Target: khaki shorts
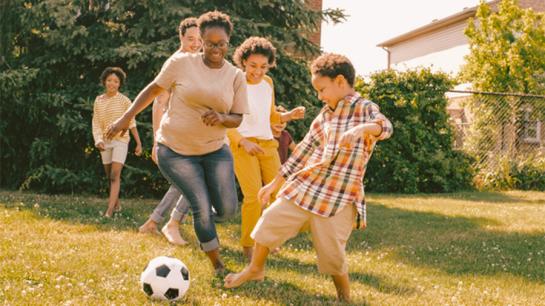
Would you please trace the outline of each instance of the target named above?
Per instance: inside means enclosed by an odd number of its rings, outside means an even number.
[[[103,164],[110,164],[113,162],[124,164],[127,156],[128,150],[128,144],[120,141],[114,140],[113,141],[105,143],[105,150],[100,152]]]
[[[282,197],[277,199],[274,203],[266,209],[253,230],[251,237],[258,243],[272,250],[278,247],[289,239],[297,235],[305,223],[308,222],[310,226],[310,231],[314,247],[317,253],[318,263],[318,268],[321,273],[333,275],[340,275],[348,273],[348,265],[346,259],[345,249],[347,241],[351,233],[356,212],[355,206],[351,205],[347,205],[334,216],[329,218],[320,216],[303,209],[291,201]]]

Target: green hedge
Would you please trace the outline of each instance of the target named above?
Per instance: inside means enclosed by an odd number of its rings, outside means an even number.
[[[0,61],[0,187],[23,188],[52,193],[106,193],[107,185],[98,153],[93,146],[91,119],[94,97],[102,92],[98,81],[99,73],[107,66],[122,66],[128,73],[127,86],[121,90],[132,99],[157,73],[165,59],[178,47],[176,27],[181,18],[215,9],[230,13],[235,24],[235,31],[231,42],[234,47],[251,35],[262,35],[270,38],[279,50],[278,67],[270,72],[276,83],[277,101],[290,108],[301,104],[307,107],[307,119],[290,124],[288,128],[296,139],[301,139],[312,120],[322,106],[311,87],[307,62],[289,54],[288,49],[315,55],[319,50],[300,34],[312,28],[314,22],[326,18],[337,20],[344,18],[341,11],[328,11],[323,14],[310,12],[298,1],[283,0],[267,1],[174,1],[163,0],[147,1],[115,0],[107,10],[102,1],[93,1],[94,6],[89,7],[89,1],[75,1],[70,5],[62,5],[56,0],[27,1],[9,0],[1,4],[1,49],[6,55]],[[360,83],[358,88],[381,106],[383,112],[392,119],[395,128],[394,137],[378,146],[367,172],[368,190],[386,192],[445,192],[467,188],[472,177],[467,158],[451,149],[452,134],[447,121],[445,93],[451,84],[447,76],[424,71],[399,73],[389,71],[375,74],[369,84]],[[145,148],[144,157],[139,158],[130,153],[122,176],[122,191],[125,195],[160,196],[166,189],[166,182],[150,159],[151,139],[151,109],[149,108],[137,117],[139,131]],[[281,8],[285,14],[277,13]]]
[[[8,0],[0,4],[1,57],[0,62],[0,186],[10,188],[27,188],[43,192],[77,192],[104,193],[107,187],[99,155],[92,145],[91,120],[94,98],[103,91],[98,81],[101,71],[108,66],[121,66],[128,74],[126,86],[120,90],[132,99],[157,73],[163,63],[179,46],[177,27],[182,18],[199,15],[210,10],[218,9],[231,15],[235,28],[231,43],[235,47],[251,35],[267,36],[278,48],[278,68],[270,72],[276,83],[278,102],[290,108],[301,104],[306,106],[309,113],[308,118],[289,126],[295,137],[300,138],[321,106],[312,90],[306,62],[289,52],[297,51],[299,55],[317,54],[320,50],[301,34],[310,31],[323,19],[338,21],[345,17],[339,9],[311,13],[302,2],[289,0],[259,1],[173,1],[165,0],[143,1],[125,0],[103,1],[73,1],[43,0],[38,1]],[[139,131],[145,149],[144,157],[137,158],[130,152],[122,179],[122,193],[132,195],[159,195],[165,191],[166,183],[150,158],[152,137],[151,126],[151,107],[137,117]]]
[[[531,190],[545,191],[545,155],[526,156],[515,160],[505,157],[495,160],[496,166],[490,171],[482,170],[477,174],[474,181],[477,187],[484,190],[506,190],[510,189]]]
[[[471,188],[472,174],[469,157],[452,149],[453,135],[446,110],[447,102],[444,94],[452,85],[452,81],[446,74],[434,73],[426,69],[403,72],[390,70],[372,74],[369,84],[360,80],[357,85],[357,89],[380,106],[381,110],[394,124],[394,133],[391,139],[379,143],[369,164],[366,175],[367,190],[383,192],[401,192],[405,193],[428,192],[449,192]]]

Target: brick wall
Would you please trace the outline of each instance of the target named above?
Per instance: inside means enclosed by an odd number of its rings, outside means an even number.
[[[318,46],[320,46],[321,42],[321,21],[322,20],[318,21],[318,28],[316,32],[311,33],[310,32],[308,37],[310,41],[317,45]],[[305,3],[311,10],[320,11],[322,10],[322,0],[305,0]]]

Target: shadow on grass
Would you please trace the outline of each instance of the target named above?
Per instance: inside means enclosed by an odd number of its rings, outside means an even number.
[[[233,294],[246,296],[263,300],[269,302],[276,303],[282,305],[367,305],[363,302],[359,301],[355,304],[340,303],[333,297],[320,294],[315,294],[303,290],[291,283],[276,281],[270,278],[265,278],[264,282],[249,282],[238,288],[231,290]]]
[[[288,258],[278,254],[267,257],[267,269],[273,269],[277,271],[282,271],[291,272],[296,271],[302,275],[307,275],[322,276],[326,278],[332,288],[334,287],[333,281],[328,277],[319,273],[316,263],[306,263],[292,258]],[[375,288],[377,291],[389,294],[394,294],[402,296],[410,295],[415,293],[417,289],[395,285],[385,278],[369,273],[349,272],[350,281],[360,283]],[[222,252],[225,257],[230,259],[235,258],[242,260],[243,256],[241,252],[227,247],[223,247]],[[293,294],[287,295],[291,297],[284,300],[277,300],[280,298],[285,298],[283,293],[276,292],[272,295],[280,295],[279,297],[267,296],[267,299],[271,299],[284,304],[290,304],[299,305],[299,303],[292,301]],[[302,301],[313,300],[316,296],[308,294],[300,300]],[[301,243],[310,241],[303,236],[307,235],[301,235],[292,240],[301,240]],[[242,287],[243,288],[249,285],[253,288],[256,287],[262,288],[262,284],[251,282],[249,284]],[[261,297],[263,293],[257,289],[252,292]],[[358,305],[362,305],[362,301],[357,301]],[[320,297],[319,301],[323,301],[324,297]],[[332,299],[325,302],[331,302],[336,300]],[[265,279],[272,280],[271,277]],[[283,283],[288,285],[290,283]],[[295,290],[301,290],[297,288]]]
[[[384,206],[379,203],[371,203],[368,208],[369,228],[365,231],[354,231],[347,247],[349,252],[360,251],[363,245],[375,250],[383,248],[390,250],[402,261],[410,265],[431,267],[452,274],[492,275],[501,274],[509,274],[527,279],[532,281],[545,283],[545,231],[538,233],[516,233],[488,231],[483,226],[499,223],[494,220],[479,218],[453,217],[432,213],[411,211]]]
[[[512,203],[535,204],[545,204],[545,197],[534,199],[530,199],[520,196],[499,192],[465,192],[441,194],[424,194],[404,195],[400,196],[399,194],[373,194],[378,197],[389,198],[403,198],[405,199],[418,198],[438,200],[444,199],[455,200],[496,203]]]
[[[303,290],[298,286],[292,283],[284,281],[276,280],[266,274],[264,281],[260,282],[251,281],[244,284],[240,287],[232,289],[224,289],[232,295],[242,295],[259,300],[276,303],[282,305],[368,305],[364,300],[353,301],[353,304],[343,303],[339,302],[336,298],[328,295],[317,294]],[[319,275],[315,265],[311,265],[295,260],[279,257],[275,255],[268,258],[267,263],[267,269],[293,271],[295,270],[302,275]],[[242,258],[242,253],[229,248],[223,247],[222,252],[225,258]],[[223,281],[219,279],[214,279],[212,287],[223,287]],[[330,280],[330,286],[334,289],[334,284]],[[235,273],[240,271],[229,271]]]
[[[146,220],[153,210],[156,202],[152,200],[121,199],[122,207],[122,211],[115,213],[113,218],[109,219],[100,215],[105,211],[107,204],[107,199],[62,195],[57,196],[53,195],[45,195],[33,194],[22,192],[14,192],[0,191],[0,207],[32,212],[36,216],[69,222],[77,224],[91,225],[95,226],[100,230],[131,230],[136,231],[141,224]]]
[[[364,231],[353,231],[347,246],[347,252],[364,257],[364,251],[384,250],[391,256],[408,265],[432,268],[454,275],[479,275],[490,276],[502,274],[509,274],[536,282],[545,283],[545,230],[538,233],[499,232],[486,230],[486,226],[503,224],[496,220],[484,218],[453,217],[434,213],[413,211],[389,207],[373,201],[368,206],[368,228]],[[373,276],[365,275],[358,276],[350,275],[355,279],[363,279],[363,283],[384,289],[390,287],[392,292],[411,293],[412,288],[398,288],[387,284],[384,279],[378,278],[374,281]],[[314,252],[309,234],[301,234],[286,243],[285,247]],[[306,269],[301,268],[306,274],[317,269]],[[290,259],[281,259],[288,262]]]
[[[487,231],[484,226],[499,224],[495,220],[483,218],[452,217],[434,213],[412,211],[388,207],[377,201],[369,203],[368,212],[369,225],[366,231],[354,231],[347,246],[347,252],[359,252],[364,256],[362,251],[384,249],[400,261],[410,265],[434,268],[455,275],[486,275],[509,274],[537,282],[545,283],[545,232],[535,233],[515,233]],[[0,191],[0,205],[9,209],[28,210],[39,216],[82,224],[91,224],[102,230],[136,230],[147,218],[157,202],[150,200],[126,200],[122,213],[112,220],[101,218],[100,213],[105,207],[105,200],[84,197],[48,196]],[[273,255],[268,263],[278,269],[292,270],[297,269],[304,273],[318,273],[315,264],[308,265],[299,261]],[[437,199],[448,197],[479,201],[493,202],[526,201],[517,197],[510,197],[500,193],[468,194],[458,195],[437,195]],[[353,274],[353,279],[381,290],[389,290],[393,292],[410,293],[412,289],[389,286],[385,280],[373,275],[362,274],[358,275]],[[309,236],[304,234],[289,241],[285,247],[313,251]],[[226,249],[226,256],[242,256]],[[238,221],[234,220],[226,224],[233,225]]]

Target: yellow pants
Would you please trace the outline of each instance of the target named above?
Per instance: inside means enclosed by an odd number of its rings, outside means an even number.
[[[262,213],[262,209],[257,196],[258,192],[262,186],[271,182],[278,173],[281,165],[279,155],[277,149],[279,143],[275,140],[261,140],[253,138],[245,138],[257,144],[263,149],[264,153],[253,155],[248,154],[242,147],[231,145],[234,161],[234,167],[235,173],[243,194],[243,199],[241,212],[242,216],[241,229],[241,238],[240,242],[243,247],[253,247],[254,241],[250,235]]]

